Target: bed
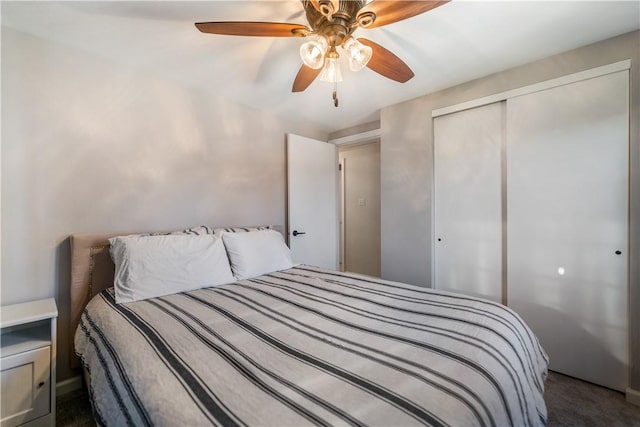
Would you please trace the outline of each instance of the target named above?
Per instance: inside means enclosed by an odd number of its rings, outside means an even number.
[[[108,235],[73,235],[72,241],[72,328],[75,335],[75,351],[86,373],[96,421],[101,425],[183,425],[268,426],[332,425],[537,426],[546,424],[546,408],[543,397],[548,358],[534,335],[515,312],[492,301],[301,264],[227,284],[118,304],[113,286],[114,267],[109,256]]]

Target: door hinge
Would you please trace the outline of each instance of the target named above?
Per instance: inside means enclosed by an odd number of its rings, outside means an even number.
[[[343,170],[342,169],[342,165],[343,164],[339,163],[338,168],[339,171]]]

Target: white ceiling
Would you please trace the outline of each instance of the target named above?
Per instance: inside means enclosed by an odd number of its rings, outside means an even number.
[[[297,52],[304,39],[239,37],[202,34],[194,26],[194,22],[236,20],[306,23],[299,1],[236,1],[181,2],[156,1],[70,2],[1,2],[2,25],[84,51],[114,63],[151,73],[186,86],[221,96],[298,121],[309,121],[330,132],[378,119],[380,108],[483,76],[640,28],[640,1],[454,1],[422,15],[377,29],[357,29],[356,36],[368,38],[392,51],[412,68],[416,76],[405,85],[389,80],[368,69],[353,74],[344,63],[343,80],[339,85],[340,107],[335,109],[331,100],[332,85],[318,80],[303,93],[291,93],[291,87],[301,61]]]

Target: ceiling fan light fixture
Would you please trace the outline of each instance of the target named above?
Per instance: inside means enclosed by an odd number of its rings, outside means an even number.
[[[334,83],[333,97],[335,106],[338,107],[337,84],[342,78],[337,47],[344,48],[348,57],[350,69],[356,72],[366,66],[381,75],[392,80],[403,83],[414,77],[414,73],[401,59],[385,48],[366,38],[352,39],[351,34],[358,28],[377,28],[413,17],[445,4],[451,0],[408,1],[374,0],[301,0],[308,25],[274,22],[238,21],[219,21],[194,23],[196,27],[201,33],[241,36],[272,37],[310,37],[310,41],[301,45],[299,51],[303,63],[298,72],[293,83],[292,92],[302,92],[317,78]]]
[[[352,71],[359,71],[367,65],[371,58],[373,54],[373,50],[372,48],[361,43],[353,37],[349,37],[342,46],[347,51],[349,59],[349,66]]]
[[[330,57],[328,56],[325,60],[325,64],[323,69],[320,75],[320,80],[333,83],[341,82],[342,80],[339,57]]]
[[[300,48],[300,55],[302,60],[305,65],[313,69],[319,69],[323,66],[325,53],[328,47],[328,43],[324,37],[317,37],[302,44]]]

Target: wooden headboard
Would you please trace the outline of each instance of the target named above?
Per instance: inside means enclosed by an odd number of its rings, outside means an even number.
[[[108,239],[112,237],[126,235],[135,233],[114,233],[88,234],[75,234],[70,236],[71,254],[70,308],[70,337],[71,353],[70,364],[72,368],[80,367],[80,360],[75,356],[74,339],[76,330],[85,307],[92,298],[103,290],[113,286],[115,267],[109,253],[110,246]],[[284,234],[284,226],[269,226],[271,228]]]
[[[70,316],[70,335],[71,353],[70,364],[72,368],[80,367],[79,358],[75,356],[74,343],[75,331],[78,325],[85,306],[94,295],[113,285],[114,266],[109,253],[109,238],[129,233],[76,234],[70,237],[71,253]]]

